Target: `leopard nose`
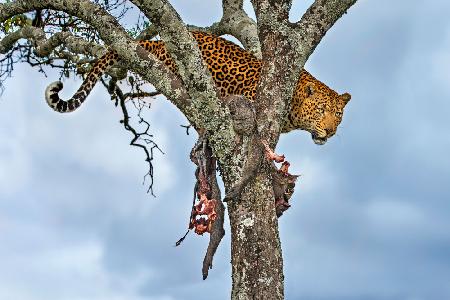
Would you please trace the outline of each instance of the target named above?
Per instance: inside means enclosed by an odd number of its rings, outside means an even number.
[[[328,136],[332,134],[333,134],[333,130],[330,128],[326,128],[325,131],[327,135]]]

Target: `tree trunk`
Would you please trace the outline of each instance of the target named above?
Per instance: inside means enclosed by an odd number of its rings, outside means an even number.
[[[278,222],[275,212],[274,198],[270,173],[262,170],[253,181],[249,183],[242,193],[241,197],[230,202],[228,208],[231,227],[232,253],[232,300],[255,299],[284,299],[284,283],[282,253],[278,230]]]

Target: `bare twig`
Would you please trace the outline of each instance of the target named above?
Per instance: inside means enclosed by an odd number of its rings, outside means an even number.
[[[130,145],[141,148],[144,152],[146,157],[145,161],[148,163],[148,171],[144,177],[144,183],[145,183],[147,176],[150,180],[149,186],[147,192],[154,196],[153,183],[154,185],[154,169],[153,164],[154,154],[154,150],[157,150],[164,155],[164,153],[153,139],[153,135],[149,134],[150,124],[141,115],[143,105],[137,106],[138,112],[137,116],[139,119],[138,124],[145,124],[145,130],[140,132],[137,131],[134,127],[129,124],[130,117],[126,106],[126,102],[133,93],[123,93],[114,80],[110,80],[108,86],[108,90],[112,96],[117,98],[123,114],[123,118],[120,122],[128,132],[129,130],[133,135]],[[156,92],[154,93],[146,93],[149,94],[160,94]],[[143,145],[140,141],[144,142]]]

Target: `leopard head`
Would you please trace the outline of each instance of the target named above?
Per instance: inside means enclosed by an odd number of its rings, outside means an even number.
[[[293,98],[291,105],[291,109],[285,127],[282,131],[289,131],[293,129],[301,129],[310,132],[314,143],[318,145],[322,145],[326,143],[328,139],[336,133],[338,127],[342,120],[344,108],[351,98],[350,94],[346,93],[340,95],[319,81],[314,83],[310,81],[298,86]]]

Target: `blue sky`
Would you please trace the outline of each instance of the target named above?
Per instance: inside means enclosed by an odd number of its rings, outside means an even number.
[[[442,0],[426,1],[387,0],[371,1],[360,0],[328,33],[307,63],[307,69],[336,90],[353,94],[337,136],[323,146],[315,145],[306,131],[283,135],[276,151],[285,154],[291,163],[293,172],[302,174],[292,201],[293,206],[280,220],[281,239],[285,261],[286,299],[323,300],[433,300],[450,299],[450,138],[448,131],[450,127],[450,2]],[[214,267],[206,281],[201,280],[201,265],[208,238],[190,235],[181,247],[173,248],[174,242],[184,233],[191,202],[194,169],[187,156],[196,138],[187,135],[179,125],[187,123],[182,115],[164,99],[155,99],[146,115],[152,124],[152,133],[166,154],[155,157],[155,199],[147,194],[141,180],[146,170],[142,153],[128,145],[130,137],[119,125],[120,114],[101,87],[97,87],[83,107],[76,113],[61,115],[48,109],[43,96],[46,85],[58,77],[50,72],[48,79],[24,64],[17,67],[0,101],[0,272],[0,299],[19,300],[59,299],[64,300],[157,300],[206,299],[228,299],[231,286],[229,230],[215,257]],[[220,3],[215,0],[207,10],[203,1],[178,1],[174,3],[185,22],[206,25],[221,16]],[[298,18],[311,1],[295,1],[292,19]],[[80,84],[80,80],[66,80],[63,94],[66,98]]]

